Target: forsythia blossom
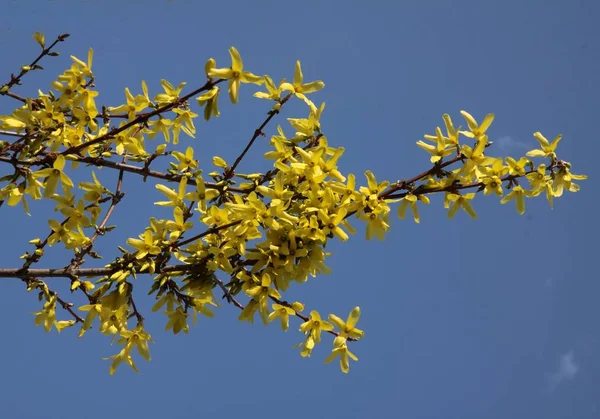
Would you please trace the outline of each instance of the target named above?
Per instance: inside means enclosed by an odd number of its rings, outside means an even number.
[[[200,317],[213,317],[220,301],[239,308],[238,320],[253,323],[257,314],[265,325],[274,322],[283,330],[298,328],[304,339],[299,345],[301,357],[309,357],[327,335],[334,344],[326,363],[338,358],[341,371],[348,373],[350,361],[358,359],[350,349],[366,335],[357,325],[362,312],[356,306],[344,320],[333,313],[324,318],[315,309],[304,315],[304,304],[289,298],[298,285],[331,271],[327,265],[332,242],[349,242],[356,232],[353,224],[364,222],[366,238],[383,240],[392,227],[392,205],[397,205],[397,218],[404,219],[409,208],[415,223],[427,222],[426,204],[434,203],[436,193],[449,218],[466,214],[475,219],[477,193],[504,204],[514,200],[518,214],[525,213],[525,201],[543,194],[551,204],[566,192],[577,192],[586,176],[571,173],[571,163],[558,159],[559,134],[551,142],[539,132],[533,134],[540,147],[515,158],[494,156],[489,136],[495,116],[488,113],[480,122],[467,111],[461,111],[467,129],[455,126],[449,114],[444,114],[440,125],[416,143],[427,155],[422,173],[399,181],[380,180],[370,169],[360,176],[345,172],[339,164],[346,150],[327,134],[322,123],[325,102],[318,106],[306,96],[325,88],[321,80],[305,82],[300,62],[296,62],[293,80],[275,83],[270,75],[258,76],[246,70],[237,48],[230,47],[231,67],[217,68],[215,60],[210,58],[204,67],[207,78],[198,88],[186,90],[186,81],[175,85],[162,79],[162,92],[151,96],[144,81],[140,93],[126,87],[119,103],[106,107],[97,102],[100,93],[94,90],[93,52],[90,48],[86,62],[73,56],[69,67],[51,83],[52,91],[21,100],[10,114],[0,116],[0,131],[8,139],[0,141],[0,202],[12,208],[20,205],[29,214],[29,202],[43,200],[55,210],[46,237],[30,240],[32,248],[22,255],[23,266],[14,274],[39,295],[41,308],[34,313],[34,324],[59,331],[78,326],[80,337],[95,328],[121,346],[110,358],[110,374],[124,363],[137,371],[134,355],[150,361],[149,343],[153,341],[145,328],[145,305],[139,304],[141,275],[150,278],[149,293],[155,301],[152,310],[164,316],[163,327],[174,334],[188,333]],[[198,106],[207,122],[220,115],[218,98],[225,80],[231,102],[238,103],[241,83],[264,84],[264,89],[253,96],[275,102],[237,152],[226,149],[220,158],[197,148],[213,141],[198,120]],[[119,249],[117,257],[89,270],[80,266],[90,258],[101,259],[101,238],[116,228],[110,220],[123,198],[144,199],[125,190],[135,175],[153,185],[149,190],[159,211]],[[42,275],[30,275],[28,269],[53,245],[72,251],[69,266],[49,270],[47,276],[64,276],[69,290],[80,295],[84,304],[77,306],[65,300],[70,295],[51,289]],[[245,172],[243,159],[253,153],[257,143],[262,147],[267,166],[263,172]],[[0,95],[7,96],[25,73],[41,69],[32,64],[0,88]],[[279,114],[288,101],[300,100],[301,112],[283,119]],[[42,49],[41,58],[53,55],[43,34],[37,32],[33,38]],[[237,139],[224,139],[227,148],[236,146]],[[128,218],[139,222],[138,206]],[[278,117],[281,124],[276,129],[268,124]],[[115,184],[105,183],[114,172]],[[76,177],[74,171],[92,173]]]

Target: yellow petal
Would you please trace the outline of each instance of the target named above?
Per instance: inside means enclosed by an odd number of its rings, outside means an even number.
[[[232,46],[229,50],[230,55],[232,60],[232,70],[235,71],[241,72],[243,68],[243,62],[241,57],[238,51],[235,47]]]
[[[296,63],[294,77],[294,86],[299,86],[302,84],[303,80],[303,75],[300,62],[299,59]]]

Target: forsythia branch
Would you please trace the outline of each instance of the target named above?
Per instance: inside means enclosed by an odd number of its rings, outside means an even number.
[[[488,132],[495,115],[487,114],[480,123],[468,112],[461,110],[467,129],[456,128],[449,114],[442,115],[444,130],[439,127],[415,144],[429,154],[430,168],[412,177],[394,182],[378,180],[371,170],[365,172],[366,185],[360,186],[354,173],[343,174],[338,165],[345,148],[332,146],[320,123],[325,104],[315,105],[312,94],[325,88],[323,81],[305,81],[300,62],[296,62],[292,79],[275,83],[269,75],[259,76],[247,71],[237,48],[230,48],[231,64],[219,68],[212,57],[205,64],[206,83],[184,94],[185,81],[176,86],[162,79],[162,91],[151,97],[145,80],[138,95],[125,87],[125,102],[114,106],[97,106],[92,48],[85,62],[73,56],[71,65],[51,83],[52,90],[27,99],[13,92],[27,72],[42,69],[38,62],[46,56],[58,55],[51,49],[69,35],[61,35],[46,49],[43,33],[33,35],[43,52],[0,89],[0,94],[21,102],[10,115],[0,115],[0,154],[0,198],[5,210],[20,206],[30,215],[29,201],[49,200],[63,220],[48,218],[49,232],[44,239],[32,238],[33,251],[24,253],[21,268],[0,269],[0,278],[20,278],[30,291],[37,291],[42,306],[33,319],[47,331],[80,326],[79,338],[93,328],[117,341],[123,348],[109,358],[111,375],[123,361],[137,371],[132,355],[134,348],[143,359],[150,360],[149,343],[154,340],[144,328],[145,319],[135,302],[141,297],[132,280],[144,276],[151,284],[152,311],[160,311],[166,318],[165,330],[187,333],[199,316],[214,317],[213,308],[220,306],[213,290],[218,289],[225,301],[241,310],[238,319],[253,324],[256,314],[265,325],[278,320],[283,331],[288,331],[290,317],[299,319],[303,341],[297,345],[302,357],[309,357],[324,333],[334,336],[332,350],[325,363],[338,358],[342,372],[349,372],[349,360],[358,360],[347,345],[364,337],[364,332],[356,327],[362,311],[356,306],[345,320],[332,313],[323,318],[316,309],[305,315],[305,304],[288,298],[292,284],[300,285],[319,275],[328,274],[326,245],[332,240],[348,241],[356,232],[352,222],[365,223],[366,238],[383,240],[391,227],[390,210],[396,205],[398,218],[404,219],[409,208],[415,222],[420,223],[419,206],[430,204],[433,195],[441,195],[449,219],[461,210],[475,219],[474,198],[479,194],[497,196],[501,204],[514,201],[519,214],[525,213],[525,200],[544,195],[551,205],[566,192],[577,192],[586,176],[572,173],[570,163],[558,158],[556,151],[562,135],[550,140],[537,131],[533,135],[539,147],[518,158],[492,156]],[[195,139],[197,118],[190,101],[194,98],[206,121],[220,116],[219,99],[225,84],[231,104],[238,104],[243,84],[261,86],[253,95],[271,105],[231,165],[220,155],[201,165],[194,146],[178,147],[183,134]],[[124,195],[124,173],[136,175],[138,180],[156,179],[157,205],[170,209],[162,218],[150,217],[147,226],[116,249],[121,253],[100,267],[82,267],[91,260],[103,258],[95,245],[98,238],[117,227],[107,224],[115,218]],[[267,137],[270,150],[263,155],[269,164],[261,173],[242,173],[241,164],[258,140]],[[33,268],[50,246],[60,246],[74,254],[66,267]],[[304,116],[286,118],[293,135],[279,124],[269,136],[269,124],[283,113],[286,102],[299,99],[307,107]],[[67,278],[73,297],[83,299],[82,305],[65,301],[43,281],[47,278]],[[117,184],[111,189],[105,187],[92,168],[118,172]],[[57,320],[57,306],[69,315],[70,320]],[[70,177],[75,170],[83,180],[76,182]]]

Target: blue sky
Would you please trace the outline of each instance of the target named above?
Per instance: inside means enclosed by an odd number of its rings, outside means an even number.
[[[213,56],[221,66],[229,62],[227,48],[237,46],[249,71],[292,79],[295,60],[301,59],[306,80],[323,79],[327,87],[313,98],[328,103],[321,122],[331,144],[347,148],[339,166],[359,177],[370,168],[382,179],[406,179],[428,168],[428,156],[414,144],[426,133],[432,133],[446,111],[458,121],[463,108],[480,120],[488,111],[497,114],[489,133],[497,155],[522,155],[537,144],[531,134],[539,130],[551,137],[563,133],[558,156],[573,163],[573,172],[589,174],[579,193],[563,196],[552,211],[542,197],[528,201],[525,215],[491,197],[478,197],[474,205],[480,217],[475,222],[463,213],[448,221],[440,197],[422,211],[421,225],[395,219],[385,242],[365,241],[363,229],[348,243],[332,245],[331,274],[290,290],[288,299],[296,298],[321,312],[345,315],[357,304],[363,309],[360,324],[367,336],[351,348],[361,358],[345,376],[336,365],[322,365],[329,348],[327,341],[306,360],[291,346],[303,340],[293,319],[289,331],[237,322],[237,309],[223,305],[215,319],[204,319],[186,336],[164,333],[162,317],[149,317],[153,362],[139,361],[140,375],[123,368],[111,377],[104,357],[114,353],[108,338],[91,333],[77,340],[75,330],[48,334],[33,325],[33,311],[40,309],[35,294],[26,294],[21,281],[0,278],[0,314],[3,330],[0,352],[0,418],[193,417],[262,417],[280,414],[286,417],[405,418],[597,418],[600,372],[599,291],[594,265],[599,224],[595,212],[599,185],[592,167],[600,152],[595,123],[600,105],[600,36],[597,25],[600,7],[595,1],[405,1],[204,2],[78,1],[20,2],[3,0],[0,18],[0,78],[4,81],[39,52],[30,35],[41,30],[49,40],[63,31],[72,35],[60,48],[61,56],[41,63],[47,70],[27,77],[19,93],[28,94],[48,89],[50,81],[69,64],[69,54],[83,58],[92,46],[99,104],[121,104],[124,86],[139,92],[142,78],[155,95],[161,78],[193,87],[203,84],[205,59]],[[216,154],[232,161],[261,121],[268,104],[251,97],[254,87],[243,86],[239,106],[223,103],[219,120],[198,123],[196,139],[184,139],[182,147],[193,144],[202,166]],[[149,216],[160,213],[151,203],[162,198],[151,183],[143,184],[131,175],[125,179],[126,196],[113,221],[121,228],[98,241],[98,249],[109,261],[117,246],[143,230]],[[47,234],[48,204],[33,205],[31,218],[19,208],[0,208],[0,266],[16,268],[30,238]],[[265,167],[262,144],[252,151],[243,167],[249,171]],[[52,248],[39,267],[61,266],[69,255]],[[303,106],[290,106],[276,122],[285,126],[285,117],[305,117]],[[0,114],[10,112],[14,103],[2,97]]]

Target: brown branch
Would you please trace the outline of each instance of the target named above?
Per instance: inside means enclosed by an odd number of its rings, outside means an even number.
[[[224,179],[231,179],[235,173],[235,170],[259,136],[264,135],[263,131],[267,124],[272,120],[274,116],[280,113],[280,109],[274,109],[269,112],[268,116],[263,122],[255,131],[250,140],[244,149],[241,153],[236,159],[232,166],[228,169],[226,171],[224,175]],[[291,97],[294,93],[290,93],[279,102],[282,107]]]
[[[12,98],[24,103],[26,103],[27,99],[24,97],[9,91],[7,91],[7,92],[2,95],[4,95]]]
[[[224,283],[215,276],[214,277],[214,281],[220,288],[223,292],[223,298],[225,298],[228,302],[233,304],[237,307],[242,310],[244,309],[244,306],[240,303],[235,298],[230,292],[227,288]]]
[[[20,137],[23,135],[15,132],[0,130],[0,135],[3,135],[16,137]]]
[[[53,291],[53,293],[56,297],[62,308],[68,312],[75,318],[76,322],[83,323],[84,319],[82,318],[72,309],[73,305],[72,303],[68,303],[61,299],[56,292]]]
[[[44,57],[50,54],[52,48],[56,46],[59,42],[63,42],[70,34],[60,34],[57,38],[49,47],[43,49],[41,53],[29,64],[29,70],[22,69],[20,73],[16,76],[11,74],[11,78],[9,82],[3,85],[2,88],[6,88],[9,89],[15,85],[21,84],[21,78],[30,71],[32,71],[40,60]],[[20,101],[26,104],[26,99],[7,90],[5,93],[0,92],[0,95],[5,95],[11,97]]]
[[[142,325],[144,321],[144,318],[138,310],[134,300],[133,297],[133,288],[134,288],[133,284],[132,284],[128,282],[129,288],[129,301],[131,305],[134,314],[138,322],[138,325]]]
[[[407,180],[403,180],[396,183],[396,184],[380,194],[380,199],[391,198],[390,195],[395,192],[402,189],[406,189],[410,185],[431,175],[438,173],[443,169],[465,158],[462,154],[461,154],[445,162],[439,164],[435,164],[429,169]]]
[[[73,304],[67,302],[60,298],[57,292],[53,291],[42,281],[38,279],[31,276],[25,276],[20,278],[20,279],[27,284],[28,290],[37,288],[43,291],[44,289],[48,291],[47,292],[56,297],[57,301],[62,307],[65,310],[71,314],[75,318],[76,322],[84,323],[84,321],[72,308]]]
[[[463,185],[461,184],[454,184],[441,188],[433,188],[429,189],[420,187],[411,192],[415,195],[420,195],[432,193],[447,192],[453,192],[461,190],[481,187],[485,185],[483,181]],[[507,182],[512,182],[520,178],[526,177],[529,174],[534,173],[538,170],[529,170],[524,173],[524,175],[507,175],[499,179],[502,183]],[[407,195],[408,192],[397,194],[391,194],[386,196],[387,199],[394,199],[401,198]],[[559,165],[553,163],[545,169],[550,172]]]
[[[170,245],[171,248],[177,248],[183,246],[192,242],[198,239],[208,235],[230,227],[240,224],[243,220],[237,220],[226,224],[211,228],[190,238],[180,242],[176,242]]]
[[[93,165],[97,167],[106,167],[112,169],[131,173],[145,177],[150,177],[164,180],[168,182],[178,183],[186,176],[167,173],[151,170],[145,167],[141,167],[129,164],[125,164],[93,157],[74,156],[77,157],[69,160],[71,160]],[[4,157],[0,157],[0,162],[7,163],[13,165],[32,166],[43,165],[47,164],[45,159],[30,161],[15,161],[9,158]],[[205,186],[210,189],[214,189],[219,190],[225,186],[211,182],[205,182]],[[228,186],[226,190],[233,192],[246,193],[252,190]],[[196,182],[194,178],[188,178],[186,183],[191,186],[195,186]]]
[[[100,268],[77,268],[65,273],[65,268],[38,268],[32,269],[14,268],[0,269],[0,278],[11,278],[42,277],[65,277],[70,278],[74,276],[83,277],[93,277],[109,275],[119,270],[119,267]],[[155,274],[164,273],[185,272],[197,269],[197,264],[181,264],[177,265],[167,265],[154,272]],[[148,272],[138,272],[135,274],[148,274]]]

